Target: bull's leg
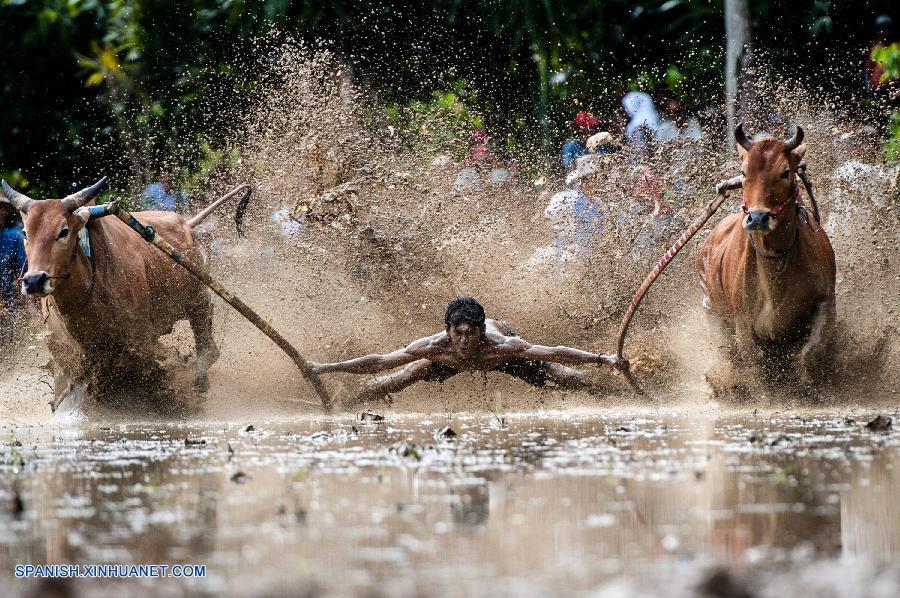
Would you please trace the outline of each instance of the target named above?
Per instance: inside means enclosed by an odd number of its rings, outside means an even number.
[[[188,317],[195,339],[195,350],[196,356],[194,366],[196,370],[194,385],[198,392],[205,392],[209,386],[207,372],[212,365],[218,360],[220,353],[214,342],[212,327],[213,315],[212,303],[204,293],[203,300],[194,305],[188,312]]]
[[[734,364],[740,362],[741,358],[739,352],[736,334],[733,323],[722,318],[714,311],[710,310],[705,314],[709,321],[711,328],[715,334],[716,343],[723,342],[723,352],[720,356],[720,361],[715,363],[705,371],[703,376],[711,391],[713,399],[719,399],[732,395],[736,381],[735,369]]]
[[[731,358],[730,368],[723,372],[729,377],[728,386],[732,394],[739,399],[747,399],[761,386],[765,379],[765,374],[762,365],[762,352],[754,336],[750,326],[738,320],[735,324],[734,334],[731,340]]]
[[[820,365],[832,333],[835,319],[835,307],[833,299],[819,302],[814,310],[811,324],[810,333],[799,354],[800,382],[805,386],[811,386],[813,381],[813,370]]]

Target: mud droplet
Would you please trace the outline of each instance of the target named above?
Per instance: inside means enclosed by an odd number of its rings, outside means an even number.
[[[712,598],[752,598],[753,596],[741,583],[734,579],[733,575],[724,569],[716,569],[705,580],[700,583],[697,589],[700,596],[704,596]]]
[[[240,471],[231,476],[230,480],[237,484],[244,484],[252,480],[252,476],[241,471]]]
[[[409,443],[404,441],[393,445],[390,450],[399,456],[405,458],[412,458],[419,462],[422,457],[420,448],[414,444]]]
[[[458,437],[458,433],[449,426],[444,426],[446,427],[442,428],[435,433],[435,438],[439,440],[445,440],[454,439]]]
[[[381,422],[385,420],[384,416],[368,410],[365,410],[360,415],[360,421],[365,422]]]
[[[20,520],[25,510],[24,502],[20,494],[16,490],[13,499],[13,507],[12,512],[13,516],[16,520]]]

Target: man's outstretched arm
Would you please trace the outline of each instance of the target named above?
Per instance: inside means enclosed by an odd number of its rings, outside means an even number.
[[[429,349],[432,347],[431,338],[426,338],[415,341],[405,348],[385,354],[374,354],[334,363],[321,363],[309,362],[309,366],[313,374],[319,374],[339,372],[346,373],[373,374],[405,365],[422,358],[427,358],[430,353]]]
[[[562,346],[551,347],[547,346],[527,344],[529,345],[519,354],[523,357],[532,359],[565,364],[596,364],[600,365],[604,364],[619,368],[621,365],[614,355],[599,354],[586,351],[580,349]]]

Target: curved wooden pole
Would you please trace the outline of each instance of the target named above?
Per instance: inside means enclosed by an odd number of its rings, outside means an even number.
[[[113,202],[92,209],[91,217],[101,217],[107,215],[115,216],[139,234],[149,243],[156,247],[206,285],[248,320],[269,338],[290,357],[302,374],[313,386],[326,412],[331,412],[334,404],[320,379],[310,371],[307,360],[280,334],[253,310],[209,275],[204,269],[185,256],[157,234],[153,227],[143,225],[130,213]]]
[[[625,362],[624,345],[629,326],[638,308],[649,289],[662,272],[674,259],[684,246],[705,224],[715,213],[727,197],[727,191],[741,187],[743,183],[743,177],[739,176],[720,183],[716,185],[716,196],[706,207],[703,211],[659,260],[654,268],[646,277],[633,296],[620,325],[618,338],[616,355],[618,360]],[[637,384],[631,373],[630,368],[626,367],[622,370],[632,387],[641,395],[648,396]]]

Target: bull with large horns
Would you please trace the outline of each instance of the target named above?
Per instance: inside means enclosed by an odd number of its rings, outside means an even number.
[[[835,322],[835,255],[827,235],[815,218],[801,203],[798,176],[806,152],[803,129],[798,126],[793,137],[787,140],[765,137],[754,141],[747,137],[742,124],[736,127],[735,136],[742,167],[743,189],[741,211],[724,218],[707,238],[698,254],[697,269],[704,294],[703,304],[721,323],[732,340],[731,357],[736,370],[756,382],[787,377],[809,387],[824,363]]]
[[[13,189],[2,180],[2,193],[23,216],[27,268],[22,278],[22,294],[41,300],[52,333],[50,347],[57,365],[72,356],[58,354],[71,348],[53,340],[68,337],[76,342],[88,364],[101,355],[133,354],[154,354],[160,337],[171,332],[176,321],[188,319],[195,341],[195,386],[201,391],[207,388],[207,371],[219,356],[212,334],[212,307],[210,295],[202,283],[131,231],[123,222],[112,218],[91,220],[87,210],[80,209],[98,196],[108,182],[105,176],[95,184],[62,199],[35,200]],[[203,218],[197,217],[187,223],[181,215],[172,212],[148,211],[135,214],[143,224],[152,226],[186,256],[205,265],[208,258],[195,242],[193,227]]]

